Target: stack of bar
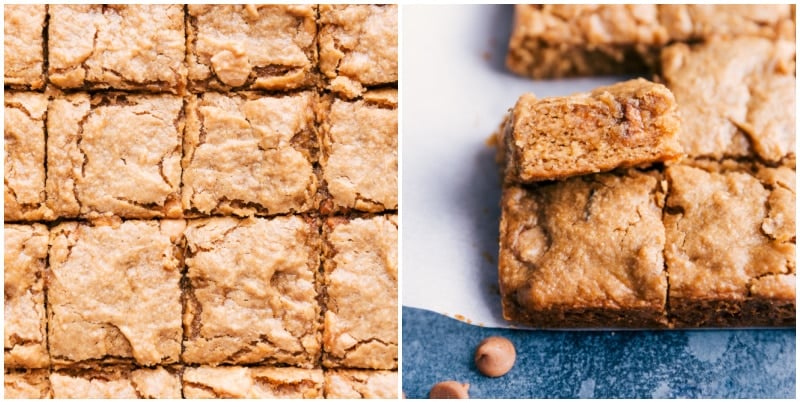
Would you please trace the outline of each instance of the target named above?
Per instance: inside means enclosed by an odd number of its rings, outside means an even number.
[[[679,328],[747,326],[794,326],[796,285],[795,39],[726,32],[730,35],[711,35],[696,43],[675,43],[659,50],[656,80],[666,86],[639,79],[567,97],[538,99],[531,95],[522,96],[503,123],[498,140],[504,180],[500,234],[499,274],[504,317],[526,326],[558,328]],[[550,12],[583,15],[582,6],[520,8],[521,14]],[[776,31],[781,24],[795,21],[793,15],[771,14],[775,24],[762,22],[759,33]],[[700,6],[675,6],[698,23],[711,8]],[[587,13],[591,25],[605,21],[603,12]],[[716,6],[726,19],[743,10]],[[621,72],[625,69],[595,70],[588,68],[572,73]],[[583,63],[583,58],[569,56],[566,62]],[[756,21],[767,15],[756,12],[749,17]],[[660,16],[671,7],[657,6]],[[619,6],[617,11],[642,9]],[[548,76],[561,75],[549,69]]]
[[[5,21],[5,249],[4,396],[21,398],[397,397],[397,6],[267,5],[5,5]]]

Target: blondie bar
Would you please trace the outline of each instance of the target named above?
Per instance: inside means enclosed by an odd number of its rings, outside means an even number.
[[[15,88],[36,90],[44,87],[44,44],[43,35],[46,16],[46,4],[4,4],[4,85]]]
[[[19,370],[10,370],[6,369],[4,376],[4,398],[9,399],[50,399],[52,395],[49,379],[49,373],[47,369]]]
[[[393,215],[349,219],[342,217],[329,217],[324,226],[324,267],[327,309],[324,316],[323,344],[324,348],[323,363],[324,367],[338,367],[384,369],[393,369],[397,367],[398,332],[397,313],[397,217]]]
[[[667,325],[666,309],[667,281],[663,257],[665,234],[661,219],[664,193],[658,173],[630,170],[625,172],[607,173],[578,177],[528,188],[515,186],[507,187],[503,193],[500,232],[499,274],[504,318],[514,322],[535,327],[584,328],[589,327],[663,327]]]
[[[275,399],[292,398],[314,399],[323,397],[323,374],[321,369],[306,369],[283,367],[259,367],[255,366],[245,367],[240,366],[216,367],[200,367],[186,367],[183,376],[183,397],[188,398],[244,398]]]
[[[96,363],[134,362],[143,366],[177,363],[181,350],[181,305],[180,270],[182,258],[179,243],[185,222],[180,220],[128,221],[101,226],[91,226],[85,223],[69,222],[60,224],[51,230],[49,261],[47,309],[48,313],[49,348],[52,362],[58,366],[78,364],[89,365]]]
[[[655,162],[673,160],[681,156],[682,151],[679,142],[680,122],[674,97],[664,86],[640,78],[596,89],[591,92],[562,97],[538,99],[532,94],[522,95],[506,120],[504,131],[505,173],[507,181],[528,182],[566,178],[570,176],[607,171],[620,167],[630,167]]]
[[[346,98],[354,98],[362,95],[366,88],[378,85],[394,83],[398,81],[398,5],[336,5],[324,4],[319,6],[319,44],[320,70],[329,81],[328,88]]]
[[[265,215],[305,212],[314,206],[318,180],[314,168],[319,150],[315,121],[316,93],[304,92],[280,96],[265,96],[252,93],[222,94],[209,92],[190,99],[187,108],[187,127],[184,141],[183,174],[183,206],[187,214],[232,214],[240,216]]]
[[[137,95],[117,93],[100,93],[93,95],[79,93],[53,99],[49,104],[47,121],[47,204],[58,217],[92,217],[112,215],[129,218],[180,217],[181,146],[184,123],[182,98],[170,95]]]
[[[50,358],[47,350],[44,283],[44,275],[47,256],[49,231],[46,226],[39,224],[26,225],[4,224],[4,357],[5,367],[49,368]]]
[[[233,218],[213,218],[190,221],[185,233],[188,249],[186,261],[188,285],[185,291],[183,362],[216,365],[223,363],[236,364],[268,363],[273,364],[288,364],[312,368],[320,356],[320,308],[315,287],[315,277],[320,265],[321,243],[318,223],[299,216],[284,216],[271,219],[251,218],[241,220]]]
[[[316,26],[315,20],[317,11],[315,5],[188,5],[187,37],[190,89],[194,91],[245,89],[287,90],[308,87],[314,84],[316,79],[314,72],[317,63]]]
[[[731,38],[745,36],[758,36],[774,39],[779,37],[789,39],[794,37],[794,13],[790,5],[659,5],[652,4],[577,5],[517,5],[506,60],[507,67],[515,73],[536,78],[554,78],[570,76],[639,73],[658,68],[659,53],[664,46],[677,41],[696,42],[715,37]]]
[[[374,212],[397,209],[398,176],[398,140],[397,89],[384,89],[367,92],[359,101],[348,101],[327,97],[322,108],[323,122],[321,127],[322,147],[320,162],[326,193],[319,208],[323,214],[353,209],[361,211]]]
[[[330,370],[325,372],[325,382],[324,389],[326,398],[331,399],[398,399],[398,375],[396,371],[371,370],[355,370],[341,369],[339,370]]]
[[[673,92],[680,106],[683,123],[682,146],[690,157],[748,157],[755,156],[773,165],[785,158],[794,156],[796,107],[795,94],[795,42],[786,40],[774,41],[762,38],[749,37],[730,40],[712,40],[700,45],[675,44],[665,49],[662,55],[662,72],[665,83]]]
[[[785,167],[775,168],[723,165],[704,168],[680,165],[667,168],[666,172],[669,188],[664,219],[667,242],[665,251],[666,265],[669,276],[669,312],[677,327],[793,326],[795,322],[795,248],[796,212],[795,171]]]
[[[181,385],[179,373],[174,369],[162,367],[148,368],[139,368],[106,366],[102,368],[83,370],[53,371],[50,375],[50,381],[52,385],[53,397],[59,399],[112,399],[120,398],[135,399],[181,399]]]
[[[47,108],[47,95],[30,92],[21,92],[5,91],[4,96],[4,143],[5,147],[4,182],[4,217],[6,221],[48,220],[53,218],[52,212],[46,207],[45,200],[45,120]]]
[[[125,5],[49,5],[48,42],[48,78],[50,83],[62,89],[107,89],[140,90],[181,94],[186,87],[184,5],[129,4]]]

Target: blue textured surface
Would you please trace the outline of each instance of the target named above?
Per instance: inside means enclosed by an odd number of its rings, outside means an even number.
[[[649,331],[532,331],[480,328],[425,310],[403,307],[403,389],[408,398],[426,398],[431,386],[439,381],[452,380],[470,383],[470,398],[784,398],[794,398],[796,394],[795,329],[753,330]],[[479,374],[472,361],[474,349],[483,338],[492,335],[505,336],[513,342],[517,350],[517,360],[513,369],[505,376],[492,379]]]

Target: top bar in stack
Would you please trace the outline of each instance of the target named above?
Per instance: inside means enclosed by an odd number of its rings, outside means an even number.
[[[576,175],[608,171],[618,167],[630,167],[654,162],[674,160],[681,156],[682,150],[678,142],[680,124],[673,95],[665,86],[641,79],[637,79],[597,89],[591,92],[562,97],[539,99],[529,93],[521,97],[506,120],[503,134],[506,180],[513,182],[530,182],[564,178]]]

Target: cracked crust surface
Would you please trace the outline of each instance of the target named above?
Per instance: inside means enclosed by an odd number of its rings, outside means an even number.
[[[397,218],[394,214],[369,218],[329,218],[324,228],[324,266],[327,306],[324,318],[323,341],[324,346],[323,365],[327,367],[339,367],[385,369],[397,368],[398,327],[397,318]]]
[[[146,366],[177,363],[181,349],[181,300],[180,277],[181,256],[178,245],[185,222],[181,220],[130,221],[97,227],[75,222],[62,223],[51,230],[48,277],[48,298],[49,346],[53,363],[57,365],[104,363],[127,361]]]
[[[714,158],[756,156],[769,163],[776,163],[795,154],[795,122],[796,114],[794,65],[795,51],[794,41],[775,41],[752,37],[726,41],[714,40],[698,45],[675,44],[665,49],[662,55],[662,73],[666,84],[673,92],[680,106],[683,125],[682,145],[689,156]]]
[[[397,46],[398,40],[398,20],[397,5],[334,5],[324,4],[319,6],[319,46],[320,70],[329,81],[329,88],[341,96],[352,98],[360,96],[367,87],[383,84],[398,82]]]
[[[47,399],[52,397],[48,370],[44,369],[35,369],[22,371],[6,370],[4,374],[4,398],[9,399]]]
[[[162,367],[150,368],[112,367],[71,371],[54,371],[50,376],[54,398],[61,399],[66,398],[99,399],[118,398],[141,399],[181,399],[181,386],[179,374]]]
[[[181,94],[186,87],[184,5],[151,5],[50,5],[48,32],[48,79],[53,85],[65,89],[103,89],[108,88]]]
[[[325,372],[325,397],[329,399],[398,399],[398,374],[396,371],[350,370],[330,370]]]
[[[41,224],[23,225],[4,224],[4,357],[5,367],[48,368],[50,361],[47,349],[44,297],[44,273],[48,251],[48,239],[49,233],[47,227]]]
[[[44,87],[44,55],[43,32],[46,14],[46,6],[42,4],[4,4],[4,84],[15,88],[36,90]]]
[[[309,92],[277,97],[257,95],[253,93],[233,94],[206,93],[190,99],[187,108],[187,128],[184,140],[183,205],[188,214],[231,214],[243,216],[306,212],[313,207],[318,181],[314,168],[319,148],[315,125],[316,94]]]
[[[674,97],[666,87],[640,78],[596,89],[591,92],[562,97],[538,99],[532,94],[523,95],[517,102],[505,124],[506,179],[511,181],[524,182],[559,179],[582,174],[608,171],[618,167],[630,167],[659,161],[676,160],[682,153],[678,138],[680,123]]]
[[[362,99],[354,102],[328,98],[323,112],[321,165],[323,170],[323,179],[327,187],[328,199],[324,200],[320,209],[325,213],[352,209],[369,212],[378,212],[397,209],[398,203],[397,191],[398,153],[397,90],[388,89],[367,92]]]
[[[316,223],[297,216],[270,219],[250,218],[243,220],[232,218],[214,218],[191,221],[185,232],[189,254],[186,259],[188,284],[186,292],[184,317],[185,335],[183,358],[186,362],[216,365],[221,363],[240,364],[263,363],[296,365],[311,368],[318,360],[320,352],[320,308],[315,287],[315,277],[319,267],[320,245],[319,228]]]
[[[626,5],[517,5],[506,63],[509,69],[518,74],[535,78],[550,78],[644,72],[658,66],[658,54],[665,45],[677,41],[701,41],[716,36],[726,38],[754,36],[792,39],[795,31],[793,11],[790,5],[664,5],[647,4]]]
[[[667,212],[664,217],[667,239],[665,254],[670,285],[669,296],[669,311],[678,326],[724,326],[793,325],[795,320],[795,171],[785,167],[776,168],[712,165],[705,169],[689,166],[671,166],[666,171],[670,192],[666,202]]]
[[[307,369],[284,367],[280,368],[266,367],[202,367],[186,367],[183,376],[183,394],[185,398],[265,398],[269,399],[302,398],[307,399],[322,398],[323,374],[321,369]]]
[[[4,118],[4,217],[6,221],[39,220],[48,220],[53,218],[52,212],[45,206],[45,119],[47,108],[47,97],[42,93],[5,91],[4,98],[5,113]]]
[[[181,170],[181,139],[184,125],[183,102],[181,98],[170,95],[132,95],[117,93],[99,94],[75,94],[51,100],[48,111],[47,205],[60,217],[93,217],[115,215],[126,218],[181,217],[180,192]]]
[[[311,86],[316,82],[314,67],[317,63],[316,36],[316,5],[252,5],[188,5],[188,56],[190,88],[194,91],[242,89],[289,90]]]
[[[583,176],[531,188],[507,187],[503,194],[500,233],[499,273],[504,317],[509,320],[536,327],[584,328],[589,327],[661,327],[666,325],[666,310],[667,281],[663,260],[665,236],[662,220],[663,192],[658,174],[630,170],[624,173]]]

